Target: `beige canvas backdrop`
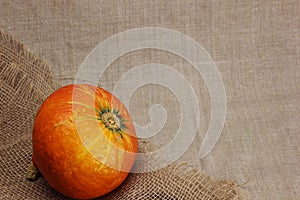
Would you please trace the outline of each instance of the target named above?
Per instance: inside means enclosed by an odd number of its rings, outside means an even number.
[[[215,61],[224,81],[227,98],[227,116],[220,140],[210,154],[202,160],[198,160],[198,152],[210,120],[210,99],[205,83],[202,78],[186,61],[175,55],[158,50],[142,50],[129,53],[121,57],[111,64],[100,82],[111,87],[129,69],[142,63],[157,62],[173,67],[182,73],[190,82],[198,96],[201,115],[200,126],[197,137],[190,148],[180,160],[185,161],[219,179],[234,179],[241,183],[251,180],[244,186],[251,199],[297,199],[300,195],[300,123],[300,94],[299,85],[300,75],[299,58],[300,8],[298,0],[278,1],[232,1],[179,1],[16,1],[0,0],[0,28],[22,42],[35,54],[43,58],[51,66],[55,77],[66,84],[71,82],[84,58],[100,42],[113,35],[129,29],[150,26],[174,29],[190,36],[202,45]],[[151,140],[159,147],[168,143],[176,132],[180,118],[180,104],[168,89],[155,85],[147,85],[136,92],[130,102],[132,115],[138,123],[145,124],[149,122],[147,112],[150,105],[157,103],[164,105],[169,117],[163,131]]]

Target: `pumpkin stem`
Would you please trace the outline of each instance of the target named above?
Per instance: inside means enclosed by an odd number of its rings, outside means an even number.
[[[30,181],[34,181],[38,179],[40,175],[40,172],[36,166],[34,164],[32,160],[28,167],[27,172],[26,179]]]
[[[112,112],[106,111],[101,114],[101,119],[106,127],[111,130],[115,132],[118,132],[121,128],[121,124],[120,117],[116,114]]]

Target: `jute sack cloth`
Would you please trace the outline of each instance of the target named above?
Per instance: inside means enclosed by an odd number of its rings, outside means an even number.
[[[0,184],[0,199],[69,199],[51,189],[43,177],[33,182],[26,180],[27,167],[31,160],[31,133],[35,115],[42,102],[61,85],[55,82],[54,83],[49,66],[42,60],[36,57],[27,51],[20,42],[15,40],[7,34],[0,31],[0,130],[0,171],[1,175]],[[212,178],[203,172],[180,163],[175,163],[160,170],[152,172],[131,174],[121,186],[101,199],[204,199],[208,200],[215,199],[244,199],[244,195],[240,187],[236,182],[226,180],[220,181]],[[140,142],[140,151],[149,151],[148,145],[144,142]],[[154,162],[163,162],[162,160],[156,161]]]

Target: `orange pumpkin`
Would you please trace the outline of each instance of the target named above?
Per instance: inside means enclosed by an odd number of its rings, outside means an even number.
[[[98,197],[106,194],[118,187],[125,179],[134,163],[135,157],[138,147],[135,131],[132,120],[125,106],[114,96],[104,89],[95,86],[84,84],[74,84],[60,88],[47,98],[40,108],[36,116],[33,132],[33,163],[37,167],[48,183],[52,187],[59,192],[69,197],[81,199],[89,199]]]

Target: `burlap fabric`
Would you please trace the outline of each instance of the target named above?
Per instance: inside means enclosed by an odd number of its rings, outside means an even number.
[[[49,198],[56,197],[55,193],[51,194],[44,180],[40,179],[37,183],[32,183],[24,180],[24,172],[26,174],[28,164],[31,158],[31,134],[35,113],[45,98],[52,93],[57,86],[53,83],[48,66],[41,60],[33,56],[24,49],[22,44],[14,40],[9,36],[0,31],[0,92],[0,109],[0,154],[1,178],[0,185],[1,189],[0,196],[1,199],[20,199]],[[37,186],[40,189],[36,190]]]
[[[1,85],[0,102],[1,111],[0,112],[0,133],[1,149],[0,153],[1,157],[1,179],[0,184],[1,188],[0,199],[68,199],[54,191],[49,187],[43,178],[33,182],[26,181],[26,170],[31,158],[31,134],[35,113],[45,98],[53,92],[59,85],[54,83],[52,80],[50,69],[42,60],[34,56],[25,49],[22,44],[0,31],[0,81]],[[174,164],[157,171],[139,174],[131,174],[124,184],[116,190],[102,198],[105,199],[205,199],[209,200],[214,199],[239,199],[243,197],[240,189],[236,182],[224,181],[218,181],[195,169],[183,167],[178,164]],[[141,151],[148,151],[151,149],[145,145],[145,142],[140,142]]]
[[[123,56],[112,64],[106,72],[101,83],[112,88],[116,81],[131,67],[150,62],[163,63],[181,72],[191,83],[199,99],[201,112],[199,137],[180,161],[186,162],[218,179],[232,179],[242,183],[249,181],[245,186],[250,199],[258,200],[265,199],[299,199],[300,193],[300,142],[299,69],[299,36],[300,30],[299,17],[299,0],[268,0],[264,1],[252,0],[213,0],[209,1],[193,0],[154,0],[104,1],[100,0],[32,1],[14,1],[2,0],[0,4],[0,28],[7,31],[16,38],[24,43],[33,52],[41,57],[49,63],[56,78],[66,84],[71,82],[69,77],[74,77],[80,65],[91,50],[98,44],[115,34],[130,29],[142,27],[161,27],[177,30],[193,38],[206,49],[216,63],[224,81],[227,98],[227,110],[225,124],[219,141],[211,153],[203,159],[198,159],[199,149],[210,120],[210,98],[203,81],[188,63],[173,55],[160,51],[147,50],[134,52]],[[151,85],[140,89],[134,94],[131,104],[132,115],[139,124],[147,124],[149,120],[147,112],[150,104],[158,103],[163,104],[172,118],[167,123],[158,140],[157,144],[162,146],[171,139],[178,123],[178,104],[168,90]]]

